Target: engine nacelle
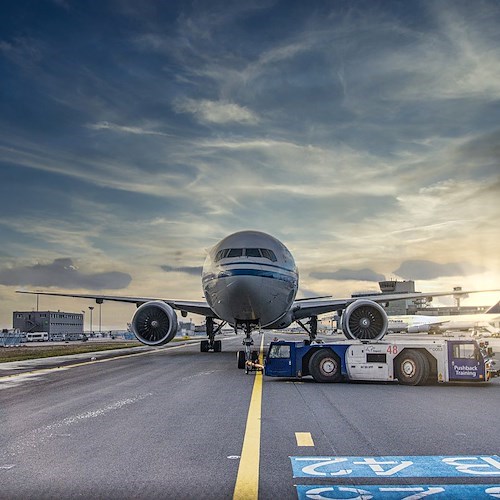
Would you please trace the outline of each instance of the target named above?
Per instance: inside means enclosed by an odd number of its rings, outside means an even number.
[[[152,346],[157,346],[165,344],[171,341],[176,335],[178,328],[177,317],[172,307],[161,301],[150,301],[140,306],[136,311],[131,322],[131,329],[139,341],[144,344]]]
[[[377,303],[367,299],[359,299],[350,304],[345,310],[342,315],[342,329],[345,336],[350,339],[369,340],[379,340],[383,338],[387,331],[388,327],[388,318],[386,313],[382,306]]]

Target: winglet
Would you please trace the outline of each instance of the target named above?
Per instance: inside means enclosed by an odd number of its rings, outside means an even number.
[[[485,311],[485,313],[490,314],[500,314],[500,301],[493,305],[492,307]]]

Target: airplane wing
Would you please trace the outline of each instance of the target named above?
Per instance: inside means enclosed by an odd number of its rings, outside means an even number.
[[[451,291],[449,292],[439,292],[425,293],[421,292],[411,293],[380,294],[368,295],[363,295],[342,299],[320,300],[295,301],[292,307],[292,312],[294,320],[306,318],[344,309],[357,300],[364,299],[379,303],[383,303],[398,300],[407,300],[438,297],[441,296],[452,296],[463,295],[482,292],[497,292],[498,290]]]
[[[500,290],[495,290],[453,291],[448,292],[420,293],[380,294],[353,297],[342,299],[335,299],[325,300],[321,298],[304,300],[300,298],[294,302],[291,309],[294,321],[296,320],[344,309],[353,302],[360,299],[367,299],[378,303],[382,303],[397,300],[408,300],[420,298],[456,295],[464,295],[472,293],[485,292],[493,292],[500,291]],[[137,297],[117,296],[97,294],[74,294],[58,292],[34,291],[17,290],[16,293],[91,299],[101,304],[104,300],[128,303],[133,303],[138,306],[144,303],[155,300],[159,300],[169,304],[172,308],[183,312],[197,314],[207,317],[218,317],[205,301],[192,301],[174,300],[151,297]]]
[[[102,303],[105,301],[112,301],[126,303],[133,303],[139,306],[146,302],[158,300],[166,303],[173,308],[182,312],[197,314],[208,317],[217,317],[213,310],[209,307],[207,302],[203,301],[195,301],[173,300],[158,298],[117,296],[94,294],[74,294],[58,292],[32,291],[17,290],[16,293],[32,294],[37,295],[54,296],[78,298],[89,299],[95,300],[98,303]]]

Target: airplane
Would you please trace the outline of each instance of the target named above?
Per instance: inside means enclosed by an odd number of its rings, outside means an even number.
[[[415,314],[417,315],[401,315],[389,316],[389,331],[398,332],[404,331],[408,333],[441,333],[447,330],[473,330],[479,328],[483,328],[491,332],[495,331],[491,323],[500,321],[500,301],[482,313],[434,316]]]
[[[205,316],[207,339],[200,342],[200,351],[221,352],[221,342],[214,338],[226,324],[231,325],[237,334],[241,329],[245,336],[243,340],[244,350],[238,351],[238,368],[245,368],[246,362],[257,359],[251,348],[253,344],[252,331],[256,329],[284,329],[296,321],[309,335],[309,342],[314,341],[317,335],[317,321],[318,315],[335,311],[342,316],[342,330],[347,338],[365,340],[379,340],[387,333],[388,317],[381,303],[395,300],[453,295],[458,292],[384,294],[336,299],[326,296],[303,299],[296,299],[299,282],[299,275],[293,256],[283,243],[271,235],[257,231],[244,230],[227,236],[209,250],[202,271],[202,287],[206,301],[191,301],[144,297],[130,297],[94,294],[75,294],[58,292],[17,290],[22,293],[92,299],[101,305],[105,300],[135,303],[137,308],[131,321],[131,329],[140,342],[149,346],[159,346],[168,343],[175,337],[178,327],[176,309],[184,318],[189,313]],[[463,295],[477,291],[461,291],[457,294]]]

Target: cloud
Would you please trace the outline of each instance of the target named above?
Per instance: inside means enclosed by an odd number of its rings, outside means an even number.
[[[312,278],[320,280],[332,280],[345,281],[349,280],[364,281],[371,281],[376,282],[381,281],[385,279],[384,275],[378,273],[368,268],[358,270],[344,269],[340,269],[334,272],[311,272],[309,276]]]
[[[462,262],[450,263],[441,264],[427,260],[407,260],[402,263],[398,269],[393,272],[404,279],[423,280],[430,280],[443,277],[452,276],[464,276],[472,274],[486,272],[487,268]]]
[[[151,130],[140,127],[134,126],[127,126],[119,125],[105,121],[92,124],[87,124],[86,127],[95,130],[110,130],[116,132],[127,133],[139,135],[149,135],[166,136],[170,136],[168,134],[154,130]]]
[[[457,147],[457,155],[463,157],[464,160],[468,160],[477,164],[478,161],[493,161],[495,166],[498,170],[498,164],[500,160],[500,129],[476,136],[466,141],[460,146]]]
[[[59,6],[67,10],[68,10],[71,8],[66,0],[52,0],[52,2],[58,6]]]
[[[0,52],[8,59],[22,67],[27,67],[33,64],[37,64],[43,59],[45,48],[42,43],[38,40],[26,37],[15,37],[12,41],[8,42],[4,40],[0,40]]]
[[[233,122],[253,125],[259,122],[258,116],[250,110],[235,103],[223,101],[212,101],[204,99],[198,100],[188,98],[174,101],[174,107],[177,112],[181,113],[185,112],[193,114],[198,121],[218,124],[233,123]]]
[[[112,289],[122,289],[127,287],[130,283],[132,279],[129,274],[115,271],[95,273],[83,273],[74,265],[72,259],[68,258],[59,258],[54,260],[51,264],[36,264],[32,266],[26,266],[14,268],[0,269],[0,284],[10,286],[32,286],[57,287],[70,289],[75,288],[82,288],[91,290]]]
[[[176,267],[168,265],[163,265],[162,264],[161,269],[167,272],[179,272],[188,274],[196,276],[201,276],[202,272],[202,266],[182,266]]]
[[[500,180],[498,169],[500,70],[498,58],[500,9],[498,1],[409,2],[404,11],[378,2],[296,2],[287,3],[263,0],[248,3],[180,2],[120,2],[120,9],[95,8],[95,16],[82,17],[73,9],[62,10],[69,0],[35,3],[28,11],[20,1],[5,6],[8,20],[0,38],[4,93],[0,97],[0,196],[2,200],[0,265],[3,281],[35,262],[51,263],[56,256],[74,256],[92,272],[115,269],[134,275],[134,293],[188,299],[198,295],[204,250],[230,232],[250,228],[276,235],[290,248],[301,270],[302,286],[323,296],[332,291],[349,296],[353,288],[377,287],[375,269],[388,275],[402,263],[418,259],[438,262],[479,264],[489,270],[484,280],[499,276],[498,231]],[[162,272],[182,272],[181,279],[157,279]],[[51,18],[51,29],[41,28],[40,19]]]
[[[498,5],[494,2],[484,2],[477,8],[466,2],[443,2],[424,4],[413,3],[415,14],[433,18],[432,26],[423,21],[417,26],[406,23],[387,11],[380,12],[376,20],[371,16],[363,16],[356,31],[361,37],[357,44],[365,46],[365,50],[354,55],[357,66],[351,73],[350,86],[350,97],[357,97],[348,103],[363,112],[370,104],[363,99],[363,89],[371,97],[376,87],[383,100],[373,99],[374,106],[382,105],[387,109],[391,109],[394,102],[399,106],[419,102],[432,113],[430,107],[448,108],[448,102],[453,108],[457,106],[456,99],[465,99],[460,105],[467,106],[465,100],[474,99],[497,100],[500,94],[500,64],[494,47],[498,44]],[[347,49],[350,41],[342,42],[342,48]]]

